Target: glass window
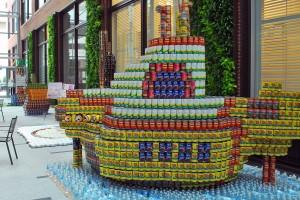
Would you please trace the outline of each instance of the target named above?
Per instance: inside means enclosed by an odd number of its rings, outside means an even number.
[[[112,0],[112,5],[115,5],[122,2],[123,1],[125,0]]]
[[[73,84],[75,84],[75,43],[75,35],[73,31],[65,34],[64,34],[63,38],[63,42],[64,50],[63,48],[64,56],[63,54],[64,60],[64,83]]]
[[[85,88],[86,84],[86,54],[85,47],[86,39],[85,35],[86,29],[86,24],[85,26],[87,16],[86,3],[83,1],[79,3],[74,3],[72,9],[67,11],[63,16],[63,26],[64,34],[63,38],[64,58],[64,82],[67,83],[74,84],[78,88]]]
[[[86,52],[85,47],[86,39],[85,34],[86,30],[86,26],[82,26],[84,27],[78,29],[78,82],[79,88],[85,88],[86,80]]]
[[[38,30],[38,45],[39,65],[39,82],[42,83],[47,83],[47,30],[45,25]]]
[[[74,27],[75,23],[75,10],[74,8],[72,9],[63,15],[63,24],[64,30],[66,30],[70,28]]]
[[[39,8],[43,6],[45,2],[45,0],[39,0],[38,2],[38,6]]]
[[[113,53],[116,57],[116,67],[117,71],[124,71],[125,66],[130,63],[135,63],[139,62],[141,54],[141,2],[136,2],[126,7],[116,11],[112,15],[112,41]]]
[[[16,18],[12,18],[12,30],[11,28],[12,32],[12,33],[16,33],[18,29],[17,19]],[[12,6],[12,11],[13,13],[17,13],[17,8],[16,1]]]
[[[38,35],[38,39],[39,43],[44,42],[46,39],[46,32],[45,27],[43,27],[39,30]]]
[[[63,56],[64,62],[64,83],[75,84],[77,88],[85,88],[86,84],[86,53],[85,49],[86,37],[85,38],[86,26],[85,26],[87,15],[86,4],[83,0],[81,3],[75,3],[72,9],[66,12],[63,16],[63,26],[64,34],[63,38],[64,58]]]
[[[28,5],[28,19],[31,17],[32,13],[32,0],[25,0],[29,3],[27,3]]]
[[[47,83],[47,33],[46,26],[42,26],[38,31],[38,54],[39,78],[39,82],[42,83]]]
[[[28,9],[28,0],[23,0],[22,2],[23,6],[22,19],[22,23],[26,22],[27,21]]]
[[[46,55],[47,51],[46,50],[47,46],[46,43],[44,44],[39,46],[39,81],[40,83],[44,83],[48,82],[46,80]]]
[[[299,67],[300,59],[299,55],[300,45],[300,34],[299,36],[300,28],[300,1],[294,0],[277,1],[271,0],[263,0],[261,3],[261,33],[260,48],[261,60],[260,67],[261,71],[260,75],[261,81],[275,81],[283,83],[283,90],[300,91],[300,78],[299,80],[300,72]]]
[[[32,0],[22,0],[22,4],[23,5],[22,7],[23,9],[22,12],[23,10],[22,15],[22,23],[26,22],[31,16],[32,12]]]
[[[79,24],[81,23],[85,23],[87,18],[86,4],[84,0],[83,2],[79,4]]]
[[[28,49],[27,44],[27,39],[24,39],[22,42],[22,58],[25,59],[26,59],[27,51],[27,47]]]

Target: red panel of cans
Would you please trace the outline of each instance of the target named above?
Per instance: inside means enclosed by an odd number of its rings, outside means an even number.
[[[181,80],[184,81],[191,80],[192,77],[190,73],[183,71],[177,72],[150,72],[146,73],[146,80],[155,81],[173,81],[177,80],[177,81]]]
[[[79,101],[80,101],[80,105],[85,106],[98,106],[113,105],[113,98],[80,98]]]
[[[66,97],[69,98],[78,98],[83,97],[83,90],[81,89],[76,89],[74,90],[67,90],[66,93]]]
[[[237,128],[241,127],[241,123],[240,119],[236,118],[229,118],[231,117],[220,119],[196,120],[163,120],[141,119],[125,119],[117,118],[110,116],[105,116],[103,122],[106,126],[111,127],[116,129],[139,130],[167,131],[212,131],[221,130],[231,128]]]
[[[229,169],[228,173],[230,176],[234,175],[235,169],[234,171],[234,166],[240,165],[240,145],[241,137],[248,135],[246,134],[248,133],[240,128],[234,128],[236,129],[232,129],[231,136],[233,143],[232,142],[231,156]]]
[[[225,97],[224,102],[224,106],[227,107],[235,107],[236,105],[236,98],[234,97]]]
[[[263,170],[263,183],[270,183],[274,185],[276,181],[276,157],[272,156],[266,156],[264,157]]]
[[[186,63],[151,63],[149,64],[150,72],[174,72],[185,71],[186,69]]]
[[[186,36],[182,37],[173,37],[155,38],[149,41],[149,45],[147,46],[152,46],[165,45],[205,45],[205,41],[203,37],[189,36]]]

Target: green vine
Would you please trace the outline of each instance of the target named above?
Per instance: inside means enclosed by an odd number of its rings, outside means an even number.
[[[48,64],[47,62],[48,70],[48,82],[55,82],[56,73],[55,70],[56,57],[55,54],[56,50],[55,45],[56,40],[55,37],[56,33],[55,26],[55,20],[54,16],[49,16],[48,19],[47,27],[48,37]]]
[[[87,23],[86,42],[85,49],[86,47],[87,65],[87,87],[90,88],[95,88],[99,87],[99,71],[100,49],[100,41],[99,34],[101,26],[101,9],[100,2],[97,0],[86,0],[87,16]]]
[[[233,4],[231,0],[192,0],[193,4],[191,11],[191,29],[192,35],[200,35],[204,36],[206,43],[206,61],[207,79],[206,90],[208,95],[234,95],[236,91],[236,80],[235,67],[233,59]]]
[[[28,72],[27,76],[28,80],[28,83],[31,83],[32,79],[31,81],[31,76],[33,73],[33,35],[31,31],[28,36],[28,50],[27,54],[28,64]]]

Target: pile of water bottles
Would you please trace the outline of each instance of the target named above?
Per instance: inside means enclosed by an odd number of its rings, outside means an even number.
[[[73,168],[71,163],[56,163],[47,165],[47,169],[51,177],[55,178],[63,185],[66,190],[72,194],[73,199],[80,200],[201,200],[263,200],[267,199],[278,200],[300,200],[300,178],[294,175],[290,175],[276,171],[276,185],[265,185],[261,183],[261,176],[262,172],[261,168],[245,165],[243,169],[236,180],[226,184],[212,188],[194,189],[184,189],[149,188],[133,186],[129,186],[126,182],[122,183],[103,178],[91,170],[89,166],[87,165],[80,169]]]

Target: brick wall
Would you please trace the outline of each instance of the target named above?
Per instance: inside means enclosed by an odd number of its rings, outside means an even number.
[[[42,7],[35,12],[33,14],[31,18],[20,27],[20,38],[21,40],[25,39],[28,35],[28,33],[39,28],[47,22],[48,16],[50,16],[56,12],[60,12],[73,2],[73,0],[48,0]],[[17,44],[17,39],[14,35],[13,37],[9,38],[8,47],[10,49]],[[34,10],[35,4],[34,5],[35,0],[31,0],[33,1],[32,6],[32,10]]]

